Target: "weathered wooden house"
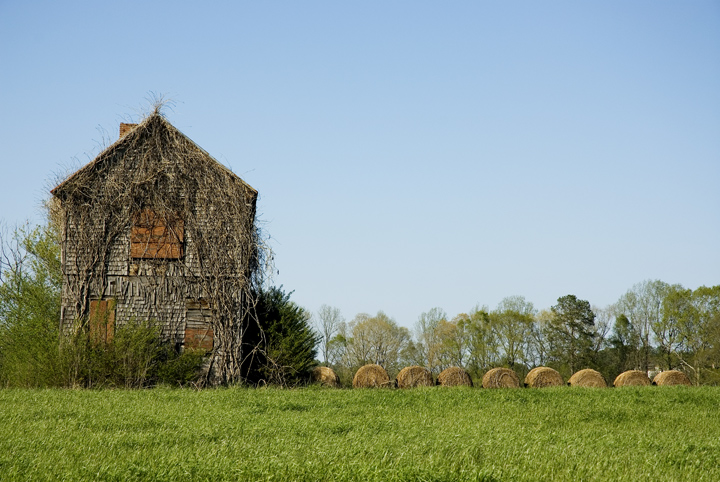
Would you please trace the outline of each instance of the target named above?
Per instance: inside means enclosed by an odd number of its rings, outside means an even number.
[[[61,226],[63,280],[61,322],[66,331],[88,329],[95,338],[110,339],[117,327],[131,320],[154,320],[161,324],[164,337],[182,347],[201,347],[212,351],[215,370],[223,380],[238,377],[242,356],[242,333],[248,322],[253,280],[259,262],[255,221],[256,191],[179,131],[156,111],[138,124],[120,124],[120,139],[52,190]]]

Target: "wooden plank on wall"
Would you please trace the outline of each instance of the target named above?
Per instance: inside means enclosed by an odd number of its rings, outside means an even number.
[[[143,259],[156,258],[163,259],[179,259],[183,257],[184,221],[176,215],[161,216],[148,209],[142,211],[135,217],[130,236],[131,258]]]
[[[111,342],[114,336],[115,318],[115,300],[90,300],[89,318],[90,338],[95,344],[106,344]]]
[[[184,345],[185,349],[202,349],[210,351],[213,347],[214,335],[213,329],[208,326],[197,328],[186,327],[185,332]]]

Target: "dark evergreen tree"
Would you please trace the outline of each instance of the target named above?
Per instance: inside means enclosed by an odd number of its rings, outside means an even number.
[[[318,337],[311,327],[309,314],[290,299],[292,292],[285,293],[281,287],[272,287],[258,293],[256,309],[258,326],[247,334],[244,342],[249,346],[258,347],[248,356],[246,381],[254,384],[267,383],[288,386],[298,385],[307,380],[316,362]]]
[[[570,374],[574,373],[590,362],[594,336],[594,324],[595,316],[588,301],[579,299],[574,295],[567,295],[558,299],[558,303],[551,308],[553,316],[550,321],[548,334],[552,351],[553,358],[559,362],[562,367],[566,367]]]
[[[640,335],[625,314],[621,314],[616,317],[613,336],[610,339],[610,344],[617,353],[617,368],[618,374],[629,369],[636,369],[639,365],[638,354],[640,342]]]

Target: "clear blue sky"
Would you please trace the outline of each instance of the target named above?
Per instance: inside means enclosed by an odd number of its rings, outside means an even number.
[[[260,191],[259,212],[276,253],[277,283],[294,292],[293,299],[313,312],[323,303],[339,307],[348,320],[360,312],[383,311],[410,328],[420,313],[438,305],[453,316],[478,304],[494,307],[503,297],[520,294],[540,308],[548,308],[561,296],[571,293],[598,306],[609,305],[640,280],[658,279],[692,288],[720,283],[720,5],[717,1],[495,2],[98,2],[0,1],[0,218],[7,224],[43,221],[39,207],[55,173],[89,162],[106,139],[116,140],[119,122],[138,120],[152,91],[175,101],[165,112],[171,123]]]

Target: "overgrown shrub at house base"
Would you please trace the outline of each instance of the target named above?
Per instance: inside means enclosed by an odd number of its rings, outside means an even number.
[[[164,346],[164,349],[156,368],[153,373],[154,375],[153,380],[158,384],[162,384],[180,387],[197,383],[205,365],[209,362],[207,355],[207,351],[202,349],[186,349],[179,353],[169,344]]]
[[[82,330],[70,336],[62,337],[60,350],[66,378],[63,384],[70,387],[103,388],[108,387],[141,388],[153,386],[159,383],[180,386],[196,381],[200,375],[200,370],[205,361],[204,350],[187,350],[181,353],[175,347],[163,341],[159,325],[151,320],[131,320],[127,324],[117,326],[112,337],[101,342],[89,332]]]

